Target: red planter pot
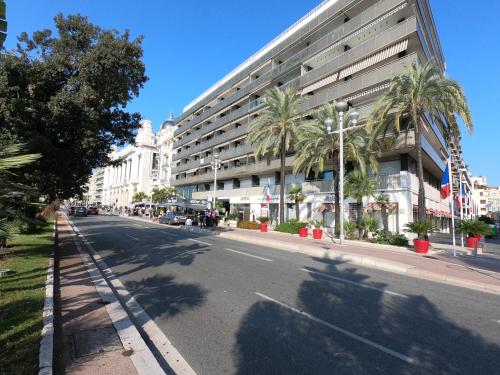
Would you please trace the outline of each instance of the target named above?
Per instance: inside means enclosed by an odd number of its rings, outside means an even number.
[[[479,240],[478,241],[477,237],[467,237],[466,239],[466,243],[468,248],[474,249]]]
[[[306,228],[300,228],[298,231],[299,236],[302,237],[307,237],[308,235],[308,229]]]
[[[322,237],[323,231],[320,229],[313,229],[313,238],[316,239],[322,239]]]
[[[415,249],[415,252],[421,254],[427,254],[428,252],[430,243],[429,240],[425,240],[415,239],[413,241]]]
[[[267,223],[263,223],[261,224],[260,225],[260,232],[267,232]]]
[[[476,234],[475,238],[476,238],[478,242],[480,242],[482,235],[480,234]]]

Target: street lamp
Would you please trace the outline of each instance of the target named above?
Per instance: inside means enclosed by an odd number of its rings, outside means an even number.
[[[217,171],[221,166],[219,156],[218,154],[214,154],[213,157],[213,161],[210,163],[212,168],[214,171],[214,189],[213,200],[213,204],[212,208],[215,209],[216,198],[217,178]]]
[[[344,245],[344,147],[343,140],[344,126],[343,122],[344,118],[344,113],[349,109],[349,104],[343,100],[338,100],[335,105],[335,109],[339,115],[339,131],[332,131],[333,119],[328,118],[324,121],[328,134],[339,133],[339,163],[340,167],[339,174],[340,181],[339,182],[339,187],[340,225],[340,245]],[[359,110],[353,109],[349,115],[351,125],[356,127],[360,114]]]

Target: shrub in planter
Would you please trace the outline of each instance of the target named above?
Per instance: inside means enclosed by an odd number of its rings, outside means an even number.
[[[375,216],[371,215],[367,215],[362,218],[361,225],[364,232],[363,237],[363,238],[367,238],[368,237],[368,233],[373,233],[377,231],[379,227],[379,222],[377,218]]]
[[[355,234],[357,227],[356,223],[348,220],[344,222],[344,232],[346,237],[350,239],[353,239],[355,236]]]
[[[300,228],[304,228],[307,227],[308,223],[296,221],[297,220],[290,220],[287,222],[282,224],[278,224],[275,228],[274,230],[280,232],[293,234],[297,234]]]
[[[323,230],[321,228],[323,225],[323,221],[315,220],[316,221],[312,221],[310,224],[314,226],[313,233],[313,238],[316,239],[321,239],[323,234]]]
[[[236,212],[232,212],[227,215],[227,220],[237,220],[238,218],[238,213]]]
[[[389,232],[384,234],[384,230],[376,233],[374,237],[373,237],[369,240],[370,242],[380,244],[384,244],[396,246],[408,246],[408,239],[402,234],[395,233],[395,234]]]
[[[237,226],[238,228],[245,229],[259,230],[260,228],[260,224],[256,222],[252,221],[238,221]]]
[[[257,221],[261,223],[261,224],[265,224],[269,222],[269,218],[266,216],[259,216],[258,218],[257,216]]]
[[[417,234],[418,238],[414,239],[414,243],[415,249],[417,253],[427,253],[429,248],[429,241],[428,237],[429,233],[435,232],[436,228],[434,224],[430,221],[419,221],[415,222],[407,223],[405,231]]]
[[[457,225],[456,230],[459,232],[467,235],[467,246],[470,248],[474,248],[476,244],[476,241],[480,241],[480,235],[487,235],[491,234],[491,229],[488,224],[483,221],[477,220],[463,220]]]

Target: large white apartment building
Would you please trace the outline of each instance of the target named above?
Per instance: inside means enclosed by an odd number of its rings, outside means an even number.
[[[176,123],[172,173],[172,184],[186,197],[197,199],[211,199],[214,188],[214,173],[210,164],[215,153],[221,158],[221,169],[217,172],[216,198],[232,211],[236,210],[247,217],[267,213],[266,194],[269,189],[271,195],[270,214],[273,221],[278,217],[279,159],[268,162],[255,160],[252,146],[245,142],[248,132],[248,124],[265,109],[260,99],[271,86],[294,85],[306,99],[301,107],[304,112],[315,110],[325,103],[341,98],[348,101],[365,115],[369,114],[375,101],[387,88],[392,77],[403,72],[405,65],[424,62],[433,58],[441,68],[445,68],[444,58],[428,0],[331,0],[323,2],[185,107],[183,114],[176,119]],[[381,156],[377,190],[390,196],[390,226],[392,231],[400,231],[407,222],[412,221],[416,212],[418,185],[416,174],[415,134],[409,130],[399,137],[397,147]],[[438,128],[427,118],[423,118],[425,129],[422,139],[424,158],[427,215],[445,230],[449,225],[450,201],[440,199],[439,184],[448,156],[448,146]],[[328,226],[333,225],[331,207],[333,202],[332,185],[333,173],[331,167],[318,176],[292,173],[293,154],[287,160],[286,191],[299,184],[307,197],[301,206],[301,220],[324,219]],[[294,218],[294,202],[287,201],[286,217]],[[365,203],[369,209],[377,213],[379,209],[372,198]],[[353,214],[353,202],[346,202],[346,212]],[[457,163],[462,163],[460,154]]]
[[[168,119],[164,122],[159,132],[154,134],[151,121],[146,120],[141,122],[141,125],[133,145],[129,145],[120,150],[114,150],[110,156],[112,163],[104,168],[102,194],[102,205],[112,207],[130,207],[132,203],[132,197],[140,191],[150,195],[155,188],[170,186],[174,120],[172,111]]]

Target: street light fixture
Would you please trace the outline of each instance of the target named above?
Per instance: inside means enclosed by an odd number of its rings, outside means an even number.
[[[339,214],[340,222],[339,224],[340,228],[340,245],[344,245],[344,143],[343,139],[344,127],[344,113],[349,109],[349,105],[345,100],[340,100],[335,103],[335,109],[339,115],[339,131],[332,131],[333,119],[329,118],[325,119],[324,124],[328,133],[328,134],[339,133],[339,172],[339,196],[340,216]],[[360,116],[360,112],[353,108],[349,114],[351,126],[356,126]]]
[[[216,198],[217,178],[217,171],[221,166],[220,160],[218,154],[214,154],[213,157],[213,161],[210,163],[212,168],[214,171],[214,184],[213,203],[212,208],[215,209]]]

